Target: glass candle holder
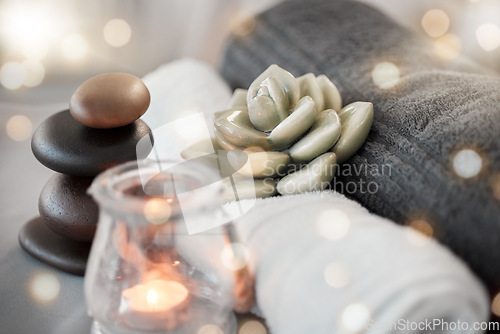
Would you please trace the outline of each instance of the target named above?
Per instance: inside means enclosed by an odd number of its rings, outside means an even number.
[[[94,240],[85,275],[85,296],[89,315],[94,318],[92,334],[179,333],[198,333],[203,326],[215,327],[217,333],[234,333],[236,329],[231,289],[217,274],[199,270],[180,255],[176,247],[176,238],[180,235],[189,237],[188,225],[221,219],[221,202],[222,188],[216,183],[217,173],[204,165],[195,162],[189,163],[145,161],[132,162],[109,169],[95,179],[89,191],[100,207],[98,228]]]

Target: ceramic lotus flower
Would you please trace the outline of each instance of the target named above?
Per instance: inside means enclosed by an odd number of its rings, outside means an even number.
[[[368,102],[354,102],[342,108],[341,96],[335,85],[324,75],[316,76],[312,72],[296,78],[290,73],[276,65],[272,65],[252,82],[248,90],[238,89],[234,92],[229,110],[218,113],[215,122],[215,145],[223,150],[245,152],[245,154],[228,154],[229,161],[237,167],[240,174],[255,178],[255,185],[257,196],[264,197],[278,192],[284,195],[323,189],[333,178],[337,164],[345,162],[359,149],[366,139],[373,120],[373,105]],[[186,157],[194,155],[188,149],[183,155]],[[265,188],[265,193],[258,191]]]

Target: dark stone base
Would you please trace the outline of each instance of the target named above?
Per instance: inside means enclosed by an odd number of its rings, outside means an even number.
[[[19,236],[19,242],[22,248],[28,253],[42,262],[62,271],[72,274],[82,276],[84,275],[87,261],[92,243],[79,242],[64,238],[56,234],[45,225],[40,217],[36,217],[28,222],[21,230]]]
[[[86,178],[57,173],[48,180],[41,193],[39,199],[39,213],[45,225],[57,234],[63,237],[80,242],[91,243],[94,237],[98,220],[98,206],[91,197],[86,192],[92,182],[93,178]]]

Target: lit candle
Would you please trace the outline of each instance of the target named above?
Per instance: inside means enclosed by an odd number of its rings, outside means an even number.
[[[122,292],[122,301],[120,307],[120,313],[125,315],[124,319],[127,324],[135,329],[148,330],[157,330],[166,329],[171,330],[177,327],[184,319],[186,315],[188,297],[189,293],[186,287],[180,283],[174,281],[160,280],[153,280],[142,284],[138,284]]]

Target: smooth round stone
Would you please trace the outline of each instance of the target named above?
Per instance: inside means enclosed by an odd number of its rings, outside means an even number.
[[[248,90],[239,88],[238,88],[234,90],[231,100],[229,104],[231,109],[243,107],[247,107],[247,98]]]
[[[323,190],[332,180],[335,174],[336,168],[336,153],[328,152],[317,157],[302,169],[293,173],[289,174],[277,182],[277,190],[280,194],[285,195],[299,194],[305,192]]]
[[[310,96],[314,101],[317,112],[320,112],[324,110],[325,103],[324,102],[323,93],[316,78],[314,74],[308,73],[296,79],[299,84],[300,88],[301,96]]]
[[[339,117],[333,109],[327,109],[320,113],[312,127],[305,136],[298,141],[289,149],[289,153],[293,160],[297,162],[308,162],[332,148],[340,136],[342,127]]]
[[[237,200],[251,199],[260,198],[265,198],[273,196],[277,194],[276,185],[276,180],[272,179],[273,178],[251,180],[247,179],[242,179],[235,177],[232,184],[227,178],[223,180],[224,188],[223,186],[222,198],[224,202],[231,202]]]
[[[316,79],[319,86],[322,92],[324,100],[325,105],[324,106],[325,109],[333,109],[337,111],[341,110],[342,103],[342,99],[340,94],[336,86],[324,75],[319,75]]]
[[[337,159],[337,163],[341,164],[345,162],[356,153],[366,140],[370,131],[373,121],[373,104],[369,102],[355,102],[346,106],[338,113],[342,126],[341,134],[339,139],[331,151],[335,152]]]
[[[266,78],[271,77],[275,78],[283,87],[289,100],[289,106],[292,110],[300,99],[300,88],[298,83],[295,77],[291,73],[287,71],[275,64],[272,64],[253,81],[249,87],[248,91],[252,91],[254,87],[259,86]]]
[[[271,149],[281,150],[288,147],[306,133],[309,128],[313,125],[317,117],[317,113],[313,99],[309,96],[305,96],[299,100],[293,112],[284,120],[270,133],[269,138]]]
[[[150,103],[150,94],[147,88],[141,79],[133,75],[125,73],[105,73],[91,78],[84,82],[74,93],[70,101],[70,108],[71,114],[77,121],[86,126],[101,129],[120,127],[132,123],[146,112]]]
[[[42,164],[55,171],[66,174],[82,176],[94,176],[108,168],[121,163],[137,159],[136,146],[142,137],[148,136],[153,141],[151,130],[142,120],[137,120],[133,123],[119,128],[111,129],[95,129],[84,126],[76,121],[67,109],[50,117],[37,128],[33,135],[31,145],[33,153]],[[150,152],[141,152],[142,155],[146,155]]]
[[[84,275],[87,261],[91,247],[90,243],[77,242],[72,240],[61,237],[45,226],[41,218],[37,217],[28,222],[21,230],[19,236],[19,242],[22,248],[28,253],[42,262],[47,264],[55,268],[71,274],[82,276]]]
[[[280,152],[271,152],[267,151],[261,152],[250,152],[246,153],[240,151],[242,154],[234,154],[238,151],[229,151],[227,155],[229,164],[240,174],[246,176],[250,176],[254,178],[267,178],[282,175],[286,170],[290,161],[290,157],[288,154]]]
[[[289,100],[283,87],[274,77],[268,77],[262,82],[260,86],[254,86],[248,93],[248,99],[247,101],[250,120],[255,128],[262,131],[270,131],[274,128],[289,115]]]
[[[44,222],[51,230],[64,237],[79,241],[90,242],[93,240],[98,220],[98,206],[86,192],[94,178],[85,178],[61,174],[55,174],[48,181],[41,192],[39,199],[39,212]]]
[[[267,135],[263,132],[256,130],[251,122],[247,108],[243,107],[239,109],[231,109],[226,111],[216,119],[214,125],[215,125],[216,135],[220,146],[225,149],[231,149],[231,146],[242,147],[260,147],[263,149],[269,149],[269,145]]]

